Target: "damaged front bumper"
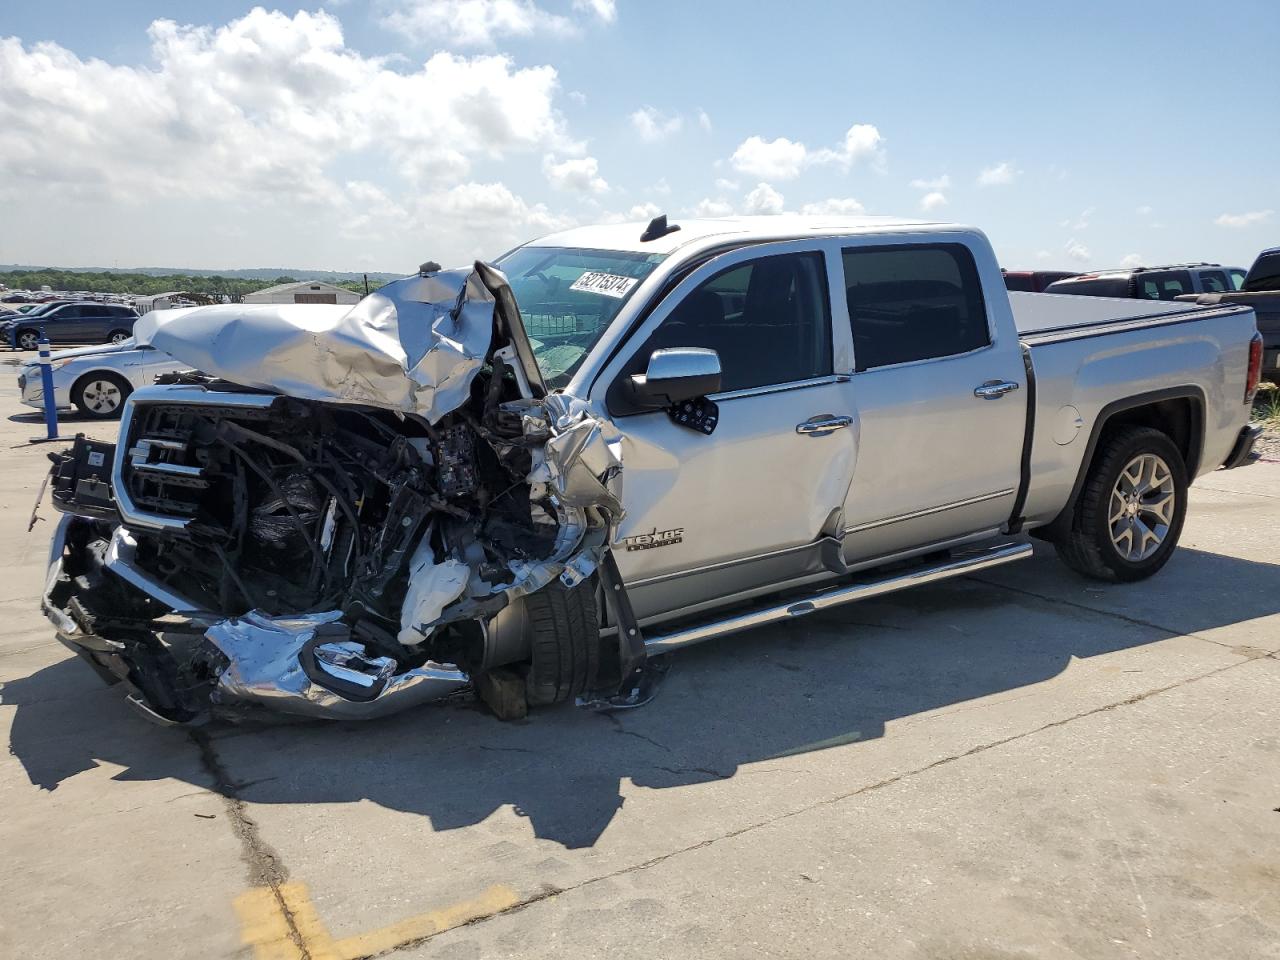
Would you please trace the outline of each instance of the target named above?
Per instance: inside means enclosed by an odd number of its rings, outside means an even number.
[[[127,684],[133,704],[161,723],[190,723],[258,708],[328,719],[371,718],[450,695],[477,673],[526,660],[530,651],[512,631],[494,626],[523,595],[549,587],[588,589],[621,518],[619,438],[572,399],[541,389],[501,274],[479,265],[474,272],[411,279],[376,302],[350,312],[326,334],[309,315],[255,313],[253,342],[231,342],[195,310],[160,328],[168,351],[180,357],[188,339],[203,366],[240,375],[240,383],[192,373],[135,393],[124,407],[118,446],[79,438],[68,453],[54,456],[53,503],[64,515],[54,536],[43,606],[59,637],[108,681]],[[386,350],[388,329],[408,327],[424,291],[443,300],[429,304],[430,336],[418,326],[400,336],[400,350]],[[305,350],[325,354],[309,382]]]

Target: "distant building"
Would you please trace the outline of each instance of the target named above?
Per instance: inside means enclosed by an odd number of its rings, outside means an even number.
[[[209,304],[213,302],[210,298],[204,295],[183,291],[173,291],[147,296],[139,296],[134,299],[134,306],[139,314],[145,314],[153,310],[160,310]]]
[[[330,283],[319,281],[300,281],[273,286],[244,296],[243,302],[247,304],[356,304],[361,298],[359,294]]]

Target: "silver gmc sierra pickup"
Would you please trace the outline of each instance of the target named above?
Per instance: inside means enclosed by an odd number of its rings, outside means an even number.
[[[667,221],[577,228],[526,244],[495,261],[451,272],[433,264],[347,306],[212,306],[168,312],[151,342],[191,367],[129,397],[115,446],[84,439],[53,457],[53,504],[64,514],[54,536],[44,608],[61,639],[153,719],[173,724],[265,708],[318,717],[370,717],[446,695],[471,682],[501,715],[571,698],[606,706],[644,702],[663,668],[662,654],[690,643],[1030,556],[1024,533],[1051,543],[1070,569],[1091,578],[1135,582],[1160,570],[1177,546],[1194,477],[1250,461],[1255,433],[1247,424],[1262,351],[1248,307],[1009,293],[985,235],[968,227],[877,218],[750,218]]]

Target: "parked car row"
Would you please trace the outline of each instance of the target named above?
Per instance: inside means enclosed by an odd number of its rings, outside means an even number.
[[[1191,301],[1206,305],[1244,305],[1252,307],[1255,312],[1257,328],[1263,339],[1262,377],[1280,384],[1280,247],[1263,250],[1235,290],[1202,292],[1197,295],[1180,296],[1178,300]]]
[[[73,407],[82,415],[96,419],[113,419],[119,417],[125,401],[134,389],[152,384],[158,375],[178,372],[188,367],[166,353],[151,346],[150,338],[159,324],[157,316],[140,321],[134,329],[135,336],[119,342],[54,352],[51,356],[51,363],[55,403],[59,411],[70,411]],[[43,383],[38,361],[32,360],[19,367],[18,384],[22,404],[39,409],[44,407]]]
[[[12,318],[0,321],[0,338],[15,348],[28,351],[35,350],[42,334],[53,343],[90,343],[101,342],[120,343],[130,338],[139,315],[132,307],[86,301],[45,303]]]

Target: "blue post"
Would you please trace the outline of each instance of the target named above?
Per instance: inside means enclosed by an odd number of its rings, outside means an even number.
[[[47,430],[47,440],[58,439],[57,426],[57,411],[50,357],[50,342],[43,332],[38,345],[43,395],[45,419]]]

